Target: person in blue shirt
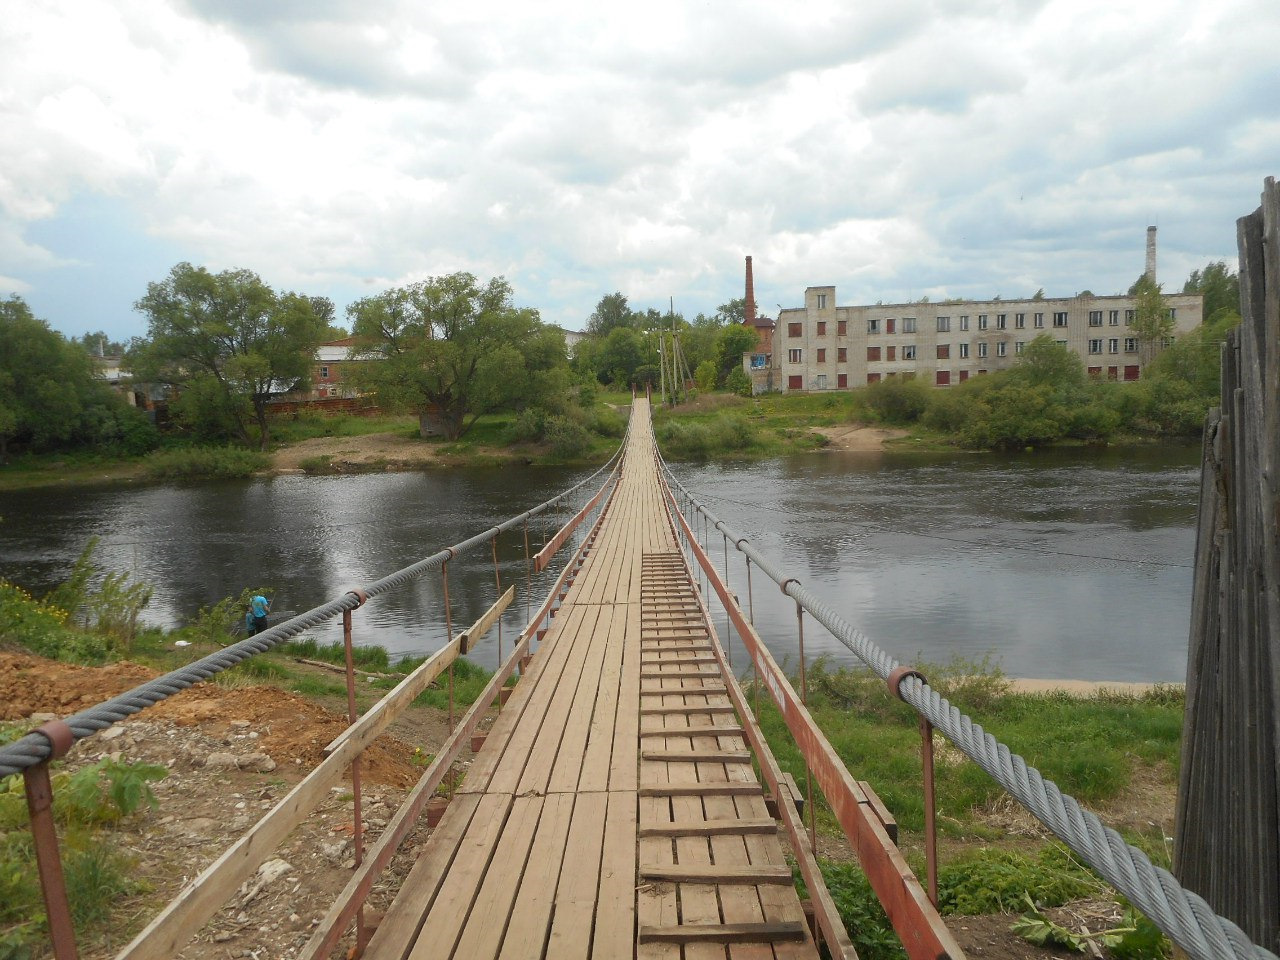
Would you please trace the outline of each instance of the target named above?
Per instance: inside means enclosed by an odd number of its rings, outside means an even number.
[[[270,601],[262,595],[256,595],[251,598],[249,609],[246,615],[246,628],[249,635],[255,635],[267,629],[268,624],[267,615],[270,609]]]

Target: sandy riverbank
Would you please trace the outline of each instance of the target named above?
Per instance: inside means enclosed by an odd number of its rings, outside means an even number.
[[[1160,684],[1148,682],[1095,681],[1077,680],[1022,678],[1009,678],[1011,689],[1018,692],[1031,693],[1043,693],[1061,691],[1077,696],[1090,696],[1104,690],[1133,695],[1141,695],[1158,686],[1171,686],[1182,687],[1181,683],[1172,683]]]

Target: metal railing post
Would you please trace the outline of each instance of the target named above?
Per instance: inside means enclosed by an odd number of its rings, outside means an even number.
[[[919,724],[921,737],[922,780],[925,822],[925,842],[927,873],[927,890],[930,901],[936,908],[938,901],[936,826],[935,762],[932,723],[921,713]],[[917,677],[923,685],[928,682],[922,673],[908,666],[899,666],[890,673],[887,682],[891,694],[897,698],[905,701],[900,689],[901,682],[908,676]]]
[[[53,796],[49,770],[49,762],[66,754],[75,741],[71,727],[61,720],[53,720],[35,730],[49,741],[51,753],[48,759],[23,771],[28,812],[50,936],[57,960],[77,960],[78,954],[52,810]]]
[[[362,786],[360,756],[356,755],[351,761],[351,775],[353,798],[353,834],[354,860],[357,867],[362,863],[363,850]],[[346,672],[348,712],[349,724],[354,725],[358,719],[355,697],[355,681],[351,610],[343,610],[343,630]],[[362,904],[357,913],[355,958],[362,956],[370,935],[364,923],[364,910]],[[351,590],[362,606],[368,597],[360,590]]]
[[[453,636],[450,598],[448,580],[448,564],[453,555],[451,550],[449,550],[450,557],[444,560],[441,567],[446,619],[446,645],[452,642]],[[451,661],[448,670],[448,726],[451,734],[455,724],[454,689],[454,665]]]

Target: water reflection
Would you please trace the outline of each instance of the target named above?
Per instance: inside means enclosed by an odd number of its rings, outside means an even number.
[[[679,465],[676,472],[714,511],[880,645],[902,660],[995,656],[1009,675],[1125,680],[1181,680],[1184,670],[1198,478],[1198,449],[1056,451],[1008,456],[864,454],[816,454],[757,464]],[[127,571],[156,588],[147,619],[166,626],[188,621],[201,608],[251,585],[274,588],[277,608],[307,609],[483,530],[554,495],[588,471],[506,467],[345,477],[290,477],[182,485],[152,485],[0,494],[0,574],[42,593],[62,579],[90,536],[101,538],[98,560],[106,569]],[[370,604],[356,615],[358,642],[384,644],[393,654],[430,652],[446,639],[440,576],[433,573]],[[449,564],[455,631],[479,616],[495,597],[493,558],[484,547]],[[795,665],[795,606],[757,573],[753,598],[757,623],[779,659]],[[499,572],[504,586],[525,576],[523,535],[515,530],[500,539]],[[806,631],[807,653],[849,663],[849,652],[815,625]],[[563,511],[529,527],[534,551],[565,517]],[[738,554],[730,551],[730,582],[747,605],[745,568]],[[523,598],[504,620],[508,639],[523,621]],[[337,624],[317,629],[320,640],[340,639]],[[716,567],[723,569],[723,542],[712,534]],[[491,665],[496,651],[490,642],[476,656]]]

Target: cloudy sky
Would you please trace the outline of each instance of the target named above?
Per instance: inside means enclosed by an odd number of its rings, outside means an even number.
[[[1158,224],[1164,289],[1179,289],[1190,270],[1235,255],[1235,218],[1256,208],[1264,176],[1280,174],[1280,19],[1274,0],[808,0],[802,3],[649,0],[645,3],[365,0],[0,0],[0,296],[17,293],[56,328],[72,335],[99,328],[121,338],[146,332],[132,304],[177,262],[254,270],[275,288],[331,297],[339,307],[391,286],[457,270],[510,279],[519,303],[568,328],[580,328],[601,296],[618,289],[637,307],[674,305],[690,318],[742,293],[743,256],[752,254],[761,311],[800,304],[805,285],[835,284],[840,304],[941,297],[1122,292],[1142,272],[1146,225]]]

